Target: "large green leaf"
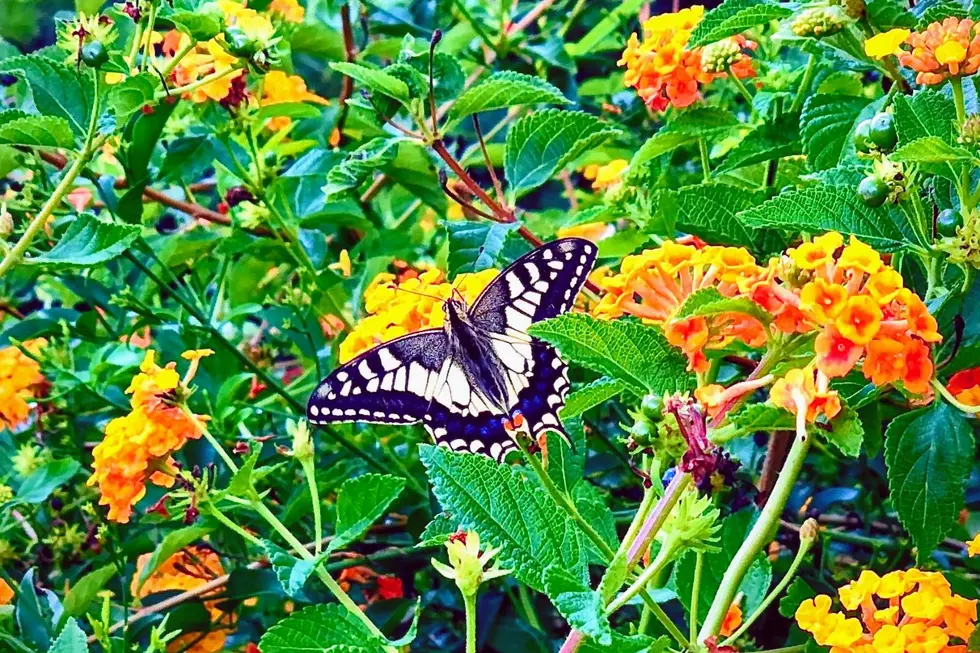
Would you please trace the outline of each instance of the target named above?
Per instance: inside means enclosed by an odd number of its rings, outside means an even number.
[[[758,225],[743,222],[737,218],[738,212],[760,204],[765,198],[758,192],[721,184],[708,184],[686,187],[664,193],[661,199],[661,209],[666,215],[675,217],[677,229],[692,233],[714,244],[744,246],[757,253],[763,253],[768,239]]]
[[[553,104],[569,104],[570,102],[557,87],[540,78],[511,71],[501,71],[493,74],[481,82],[471,87],[460,95],[449,111],[448,118],[453,121],[475,113],[515,106],[544,103]]]
[[[972,428],[963,413],[938,399],[929,407],[899,415],[887,427],[885,441],[885,459],[891,500],[905,529],[909,532],[918,550],[918,560],[925,560],[953,526],[964,504],[965,483],[971,471],[976,450]]]
[[[220,12],[211,12],[200,10],[196,12],[182,11],[175,12],[166,17],[173,23],[177,30],[187,35],[197,42],[205,42],[213,38],[222,31],[224,20]]]
[[[330,543],[330,550],[338,550],[359,539],[369,529],[372,524],[383,516],[392,502],[396,499],[404,488],[405,481],[404,477],[376,474],[368,474],[344,481],[337,495],[336,512],[337,518],[334,538]]]
[[[141,74],[126,78],[125,80],[111,87],[107,95],[107,103],[109,108],[113,110],[119,122],[125,122],[135,112],[140,110],[143,106],[154,103],[156,91],[160,84],[158,78],[151,73],[141,73]]]
[[[545,491],[518,469],[502,465],[487,457],[452,452],[442,447],[421,445],[420,454],[435,495],[443,509],[456,520],[461,528],[478,532],[487,546],[503,547],[497,558],[501,568],[511,569],[518,580],[539,591],[545,590],[544,570],[551,565],[559,565],[584,582],[587,578],[587,552],[582,542],[582,536],[572,520],[568,519]]]
[[[20,486],[16,495],[18,501],[35,504],[45,501],[53,491],[71,479],[79,470],[81,466],[77,461],[67,458],[62,458],[49,461],[31,473]]]
[[[866,16],[869,23],[879,32],[884,32],[896,28],[904,28],[913,29],[916,24],[915,16],[909,11],[905,0],[869,0],[866,4]]]
[[[641,634],[626,635],[613,630],[612,637],[612,643],[608,646],[600,644],[592,639],[587,639],[579,646],[578,653],[663,653],[669,650],[674,641],[665,635],[659,638],[654,638],[650,636]]]
[[[584,469],[586,449],[586,442],[582,420],[573,418],[563,420],[563,424],[573,448],[556,432],[550,430],[547,435],[547,443],[549,456],[548,475],[560,491],[570,495],[582,479]]]
[[[866,98],[845,95],[818,94],[809,97],[804,105],[801,121],[804,150],[809,168],[815,171],[832,168],[842,163],[849,152],[853,152],[853,133],[860,116],[870,101]]]
[[[71,588],[66,595],[63,604],[62,622],[71,617],[80,617],[86,613],[90,605],[117,571],[115,565],[110,564],[91,571],[79,579]]]
[[[612,631],[607,617],[604,613],[604,602],[602,596],[581,580],[572,575],[558,564],[547,568],[544,574],[545,590],[557,610],[566,620],[569,626],[581,632],[601,645],[608,646],[612,644]]]
[[[35,257],[23,260],[25,264],[42,265],[48,268],[59,269],[77,266],[88,267],[109,261],[126,251],[140,235],[141,226],[104,222],[87,213],[78,215],[55,246],[50,250]]]
[[[511,195],[517,196],[546,182],[565,165],[593,146],[611,136],[619,134],[619,130],[586,112],[547,109],[524,117],[515,122],[507,134],[505,156],[505,172]]]
[[[169,532],[154,551],[142,570],[137,582],[137,589],[141,588],[148,578],[165,562],[173,555],[210,533],[211,528],[192,526]]]
[[[947,143],[939,136],[926,136],[904,144],[891,154],[889,158],[894,161],[917,164],[942,163],[969,163],[973,165],[978,165],[978,160],[972,152],[964,147]]]
[[[865,205],[853,189],[827,186],[814,186],[783,193],[761,205],[739,212],[738,218],[746,228],[763,226],[781,229],[793,233],[804,231],[817,234],[831,230],[854,235],[881,251],[895,251],[909,245],[909,240],[885,207],[873,208]]]
[[[904,145],[918,139],[930,136],[937,136],[951,146],[956,143],[956,115],[955,106],[951,98],[937,91],[923,90],[910,97],[899,94],[895,97],[894,104],[895,123],[900,145]]]
[[[725,172],[802,153],[799,129],[799,120],[795,114],[783,114],[772,121],[766,122],[747,133],[738,144],[728,154],[718,171]]]
[[[792,14],[792,10],[786,7],[761,0],[726,0],[718,6],[707,12],[701,21],[692,33],[689,42],[689,47],[700,47],[743,32],[751,28],[784,18]]]
[[[669,345],[659,330],[630,319],[602,321],[583,314],[568,313],[533,325],[529,330],[530,334],[557,347],[565,358],[621,381],[639,395],[650,393],[667,394],[693,389],[693,378],[686,370],[686,360],[678,350]]]
[[[47,653],[87,653],[88,649],[87,640],[85,633],[78,625],[75,619],[72,618],[67,620],[57,639],[53,642]]]
[[[40,115],[57,117],[66,120],[76,136],[83,136],[88,129],[94,96],[94,86],[90,73],[81,73],[70,67],[38,54],[7,58],[0,61],[0,73],[12,74],[24,80],[30,91],[34,109]]]
[[[368,630],[365,624],[345,608],[337,604],[321,604],[308,607],[281,620],[262,635],[259,646],[262,653],[385,653],[384,642]]]
[[[646,140],[642,146],[636,151],[630,161],[629,168],[631,172],[639,171],[644,164],[677,149],[697,142],[699,136],[691,131],[683,131],[668,128],[662,129]]]
[[[477,272],[500,265],[505,243],[509,235],[515,232],[520,225],[516,223],[501,223],[486,221],[452,221],[446,223],[449,239],[448,270],[450,277],[460,273]]]
[[[393,138],[378,137],[371,140],[349,153],[343,161],[329,170],[326,177],[327,183],[322,190],[328,199],[333,196],[342,192],[355,189],[363,183],[377,170],[393,162],[397,156],[399,144],[405,140],[399,137]]]
[[[50,148],[67,148],[72,146],[74,139],[70,124],[62,117],[28,115],[22,111],[12,110],[0,112],[0,144],[5,145]]]
[[[603,377],[574,391],[566,399],[565,406],[561,409],[560,414],[563,419],[577,417],[586,411],[607,401],[621,394],[626,389],[627,384],[615,378]]]
[[[349,62],[336,62],[330,64],[331,68],[338,72],[351,78],[362,84],[372,91],[386,95],[400,101],[409,101],[409,87],[404,81],[384,71]]]

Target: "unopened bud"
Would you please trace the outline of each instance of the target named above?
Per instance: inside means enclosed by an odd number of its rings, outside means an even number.
[[[722,73],[740,60],[742,56],[742,51],[741,46],[735,39],[729,38],[707,45],[702,50],[701,57],[702,71],[709,73]]]
[[[0,207],[0,238],[4,238],[13,232],[13,219],[11,214],[7,211],[5,207]]]
[[[960,126],[960,134],[958,140],[960,144],[975,145],[980,144],[980,114],[971,114]]]
[[[819,523],[814,519],[809,517],[802,525],[800,529],[800,536],[801,542],[811,542],[815,540],[819,533]]]
[[[848,19],[843,10],[836,6],[810,8],[800,12],[792,22],[792,30],[797,36],[824,37],[838,33],[847,25]]]
[[[429,44],[433,47],[440,42],[443,35],[441,29],[436,29],[433,33]]]

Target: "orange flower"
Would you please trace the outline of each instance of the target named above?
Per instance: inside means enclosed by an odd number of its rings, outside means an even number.
[[[737,602],[730,606],[724,618],[719,632],[722,637],[730,637],[741,625],[743,620],[743,613]]]
[[[819,278],[803,286],[800,297],[800,309],[808,313],[819,323],[826,324],[831,322],[842,310],[848,295],[847,289],[839,284],[831,283]]]
[[[980,34],[978,34],[973,20],[948,17],[941,22],[933,22],[922,32],[912,32],[905,42],[911,46],[911,51],[899,53],[899,63],[917,72],[916,80],[919,84],[928,85],[940,84],[950,77],[971,75],[980,69]]]
[[[268,12],[275,17],[277,15],[287,22],[296,23],[302,23],[305,16],[305,9],[295,0],[272,0],[268,7]]]
[[[0,429],[6,428],[12,429],[26,422],[31,410],[28,401],[34,398],[38,389],[46,381],[40,372],[38,363],[16,347],[2,347],[0,351]],[[47,343],[42,339],[23,342],[23,348],[36,355]]]
[[[174,554],[153,571],[140,587],[139,580],[152,555],[147,553],[138,557],[136,573],[132,577],[131,589],[132,595],[141,599],[162,592],[182,592],[195,589],[225,574],[220,558],[214,551],[204,546],[190,546]],[[197,632],[187,632],[170,641],[167,646],[168,653],[183,651],[190,653],[215,653],[224,649],[226,633],[235,623],[235,616],[221,609],[221,600],[217,596],[219,589],[201,595],[204,608],[208,612],[213,626],[218,626],[204,634]]]
[[[188,385],[194,375],[199,358],[208,355],[209,350],[185,352],[185,357],[192,360],[190,368],[182,381],[177,373],[173,362],[162,368],[154,362],[155,352],[148,351],[140,368],[126,392],[131,394],[131,413],[111,420],[106,427],[105,438],[93,450],[93,472],[87,482],[88,486],[98,485],[101,495],[100,504],[109,506],[108,519],[124,523],[129,521],[133,505],[144,496],[146,481],[165,487],[173,486],[174,474],[172,454],[183,447],[187,440],[202,437],[204,416],[191,415],[182,405],[189,393]]]
[[[903,378],[906,370],[905,357],[906,343],[898,340],[883,338],[873,340],[867,347],[867,354],[863,366],[864,373],[876,386],[885,386],[896,382]]]
[[[849,298],[835,319],[835,325],[842,336],[856,344],[863,345],[869,343],[878,331],[883,316],[882,311],[872,296],[858,295]]]
[[[213,75],[219,76],[189,92],[184,96],[196,103],[203,103],[210,100],[221,101],[231,92],[234,80],[245,73],[233,74],[232,69],[237,63],[237,58],[230,54],[215,40],[195,44],[194,48],[181,59],[172,74],[175,83],[179,86],[185,86]],[[166,37],[164,41],[164,51],[165,55],[172,47],[175,54],[190,44],[190,37],[173,31],[177,36],[172,38]]]
[[[801,405],[806,407],[805,420],[813,423],[821,414],[829,421],[841,411],[841,405],[837,392],[829,390],[829,378],[812,365],[803,368],[790,370],[786,375],[775,382],[770,390],[769,402],[796,415]]]
[[[12,589],[6,581],[2,578],[0,578],[0,605],[5,605],[9,604],[15,595]]]
[[[949,380],[946,387],[949,392],[954,396],[957,401],[969,406],[980,406],[980,367],[975,367],[955,373]]]
[[[824,373],[830,377],[840,377],[846,375],[857,363],[865,350],[862,346],[856,344],[841,335],[833,325],[829,325],[818,334],[814,342],[815,360],[817,367]]]
[[[267,73],[263,79],[262,90],[259,101],[261,107],[284,103],[300,103],[307,102],[324,105],[329,104],[328,100],[308,91],[304,80],[296,75],[288,75],[282,71],[272,70]],[[291,118],[284,116],[279,116],[268,119],[265,126],[270,130],[274,131],[288,127],[291,123]]]

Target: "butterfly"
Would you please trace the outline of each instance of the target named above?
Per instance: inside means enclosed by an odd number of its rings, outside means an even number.
[[[458,451],[487,455],[501,462],[517,446],[511,435],[515,425],[525,424],[533,437],[549,429],[568,439],[557,416],[569,389],[566,366],[552,346],[527,334],[529,325],[564,313],[571,307],[595,263],[598,248],[588,240],[567,237],[547,243],[522,256],[492,280],[470,307],[456,291],[443,304],[446,318],[443,326],[414,332],[376,346],[334,370],[318,386],[308,402],[307,417],[311,423],[358,422],[405,425],[421,422],[437,443]]]

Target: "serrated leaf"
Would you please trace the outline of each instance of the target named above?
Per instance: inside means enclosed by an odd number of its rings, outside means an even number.
[[[578,653],[664,653],[669,650],[673,642],[667,635],[657,638],[642,634],[626,635],[613,630],[612,637],[612,645],[604,646],[590,639],[586,639],[578,648]]]
[[[790,16],[792,12],[789,8],[759,0],[726,0],[718,6],[707,12],[692,33],[689,42],[689,48],[700,47],[743,32],[751,28]]]
[[[634,154],[630,161],[629,168],[631,172],[639,170],[646,163],[677,149],[697,142],[699,136],[692,131],[676,131],[668,128],[660,130],[648,139],[644,143]]]
[[[912,537],[918,551],[918,560],[925,560],[953,526],[964,504],[965,483],[971,471],[975,452],[975,444],[971,426],[962,412],[938,399],[930,407],[899,415],[887,427],[885,441],[885,458],[891,502],[898,512],[899,520]]]
[[[67,148],[72,146],[74,139],[70,124],[63,118],[48,116],[32,116],[18,110],[0,111],[0,144],[4,145],[34,147]]]
[[[880,251],[896,251],[908,245],[909,241],[884,207],[873,208],[864,205],[854,189],[828,186],[816,186],[783,193],[759,206],[739,212],[738,218],[746,228],[759,226],[777,228],[793,233],[804,231],[816,234],[832,231],[854,235]]]
[[[337,604],[322,604],[310,606],[281,620],[262,635],[258,646],[263,653],[384,653],[384,642],[367,629],[366,625],[345,608]]]
[[[294,598],[300,598],[304,586],[315,568],[328,553],[324,551],[319,558],[312,560],[300,559],[287,550],[270,541],[263,541],[262,545],[275,574],[287,595]]]
[[[512,570],[516,579],[539,591],[544,592],[544,570],[553,564],[559,565],[584,582],[587,578],[587,553],[580,540],[584,537],[540,486],[517,469],[498,464],[488,457],[452,452],[442,447],[421,445],[420,454],[435,495],[443,509],[452,515],[462,529],[477,531],[488,546],[503,547],[496,558],[501,568]]]
[[[176,553],[210,533],[211,528],[191,526],[173,531],[167,534],[154,551],[144,567],[138,579],[137,589],[141,588],[148,578],[165,562]]]
[[[562,418],[563,424],[574,449],[555,431],[549,431],[546,436],[549,456],[548,475],[560,491],[570,495],[573,490],[582,478],[584,469],[586,449],[586,443],[583,425],[580,419],[570,418]]]
[[[25,503],[36,504],[45,501],[53,491],[71,479],[79,470],[81,466],[77,461],[67,458],[63,458],[49,461],[31,473],[21,485],[16,494],[16,500]]]
[[[808,98],[804,106],[801,118],[803,146],[809,168],[816,171],[835,167],[844,161],[847,154],[853,150],[853,136],[855,127],[863,111],[869,103],[868,98],[845,95],[816,94]]]
[[[339,193],[357,188],[363,183],[377,170],[393,162],[398,154],[398,145],[405,139],[397,138],[378,137],[369,141],[352,152],[339,164],[330,169],[327,175],[327,183],[322,189],[327,199]]]
[[[938,136],[927,136],[904,144],[889,156],[890,160],[901,162],[920,164],[925,163],[971,163],[977,166],[978,160],[967,148],[948,144]]]
[[[72,618],[67,620],[57,639],[53,642],[47,653],[86,653],[88,648],[86,635],[78,625],[76,620]]]
[[[0,61],[0,73],[12,74],[24,80],[30,91],[34,109],[40,115],[57,117],[66,120],[76,136],[82,136],[87,132],[94,96],[94,85],[91,77],[88,73],[82,74],[69,67],[38,54],[6,58]]]
[[[846,456],[854,458],[860,456],[864,439],[864,429],[856,411],[849,407],[844,407],[830,422],[831,430],[824,433],[826,440]]]
[[[601,595],[579,579],[569,573],[560,566],[552,565],[544,571],[545,590],[557,610],[566,620],[569,626],[581,632],[604,646],[612,645],[612,632],[608,619],[604,613],[604,602]]]
[[[432,519],[421,534],[416,548],[430,547],[443,545],[448,540],[449,536],[457,532],[458,528],[457,522],[444,513],[440,513]]]
[[[104,222],[87,213],[77,216],[57,243],[51,250],[29,259],[24,259],[23,264],[32,265],[42,265],[50,269],[60,269],[78,266],[89,267],[108,261],[120,255],[128,249],[140,235],[141,226]]]
[[[558,348],[567,359],[621,381],[638,394],[654,393],[664,394],[693,389],[693,377],[686,371],[687,361],[676,348],[671,347],[657,329],[630,319],[602,321],[583,314],[569,313],[531,325],[530,334]]]
[[[222,15],[218,13],[178,11],[166,17],[174,24],[177,30],[191,37],[194,41],[205,42],[217,36],[224,28]]]
[[[747,434],[762,431],[770,431],[791,430],[795,429],[795,417],[786,410],[768,403],[754,403],[747,406],[729,416],[729,422],[741,433]]]
[[[682,318],[701,316],[707,317],[727,313],[739,313],[753,317],[764,325],[768,325],[772,320],[772,315],[765,311],[756,302],[744,297],[726,297],[713,287],[709,287],[696,291],[687,297],[678,310],[676,316]]]
[[[494,74],[463,92],[454,103],[449,112],[448,117],[451,122],[472,114],[514,106],[544,103],[553,104],[569,104],[570,102],[557,87],[540,78],[511,71],[501,71]]]
[[[400,101],[405,102],[409,100],[409,87],[405,82],[382,70],[371,68],[354,63],[346,62],[334,62],[329,65],[334,70],[362,84],[372,91],[380,93]]]
[[[923,90],[910,97],[899,94],[895,97],[894,104],[895,123],[900,146],[928,136],[937,136],[947,144],[952,145],[956,143],[956,111],[952,99],[936,91]]]
[[[148,104],[152,104],[155,100],[156,91],[159,85],[158,77],[150,73],[141,73],[141,74],[130,77],[111,87],[107,95],[107,103],[109,108],[113,110],[120,122],[125,122],[132,114]]]
[[[508,132],[505,145],[505,172],[509,185],[508,193],[518,196],[546,182],[565,165],[587,150],[605,139],[620,133],[617,129],[586,112],[546,109],[523,117],[516,121]]]
[[[661,203],[665,213],[675,216],[677,228],[688,233],[696,234],[714,244],[744,246],[756,253],[765,253],[767,238],[762,237],[765,233],[756,224],[744,223],[737,217],[738,212],[760,204],[765,196],[757,192],[720,184],[706,184],[686,187],[664,193]]]
[[[884,32],[896,28],[906,28],[911,29],[915,27],[916,19],[908,10],[906,4],[900,0],[869,0],[866,4],[866,16],[869,23],[879,32]]]
[[[732,113],[718,107],[706,106],[697,106],[675,111],[667,127],[668,131],[690,134],[700,137],[713,136],[726,133],[734,128],[743,126]]]
[[[958,0],[938,0],[940,1],[929,4],[921,14],[916,26],[917,30],[924,31],[931,23],[940,22],[949,17],[955,17],[961,19],[968,17],[968,12],[963,3]]]
[[[617,535],[615,517],[608,504],[607,495],[597,487],[587,482],[583,482],[575,485],[571,494],[574,502],[579,512],[586,521],[592,525],[594,529],[608,545],[610,549],[614,550],[618,547],[619,541]],[[583,539],[583,545],[591,556],[591,563],[605,565],[608,559],[601,549],[589,539]]]
[[[517,223],[501,223],[485,221],[451,221],[446,223],[449,239],[448,270],[450,277],[462,273],[470,273],[496,267],[500,264],[505,243],[509,235],[515,232],[521,226]]]
[[[337,495],[336,510],[337,518],[334,538],[329,545],[329,551],[340,550],[363,536],[374,522],[383,516],[392,502],[397,498],[405,486],[405,478],[378,474],[368,474],[344,481]]]
[[[254,491],[254,485],[253,476],[260,453],[262,447],[255,447],[248,455],[244,462],[232,476],[227,487],[226,491],[234,496],[243,497],[248,497],[250,493]]]
[[[805,581],[802,578],[796,577],[787,588],[784,596],[780,599],[778,611],[784,618],[793,618],[798,608],[803,602],[816,596],[817,592]]]
[[[564,406],[560,412],[560,416],[563,420],[580,416],[584,412],[614,398],[620,394],[627,388],[627,384],[615,378],[603,377],[572,392],[567,398]]]
[[[720,533],[720,550],[704,554],[698,605],[699,620],[703,620],[707,615],[724,575],[754,522],[756,512],[743,510],[724,519]],[[771,566],[767,558],[760,554],[749,567],[738,589],[743,596],[740,606],[745,614],[752,614],[765,597],[772,579]],[[679,560],[674,570],[673,579],[680,602],[690,611],[696,555],[691,551]]]
[[[799,130],[799,121],[795,114],[783,114],[771,122],[764,123],[746,134],[738,144],[728,154],[717,172],[725,172],[802,153]]]
[[[71,588],[66,595],[63,604],[62,622],[71,617],[80,617],[86,613],[90,605],[94,601],[98,594],[116,573],[116,566],[110,564],[91,571],[79,579]]]

